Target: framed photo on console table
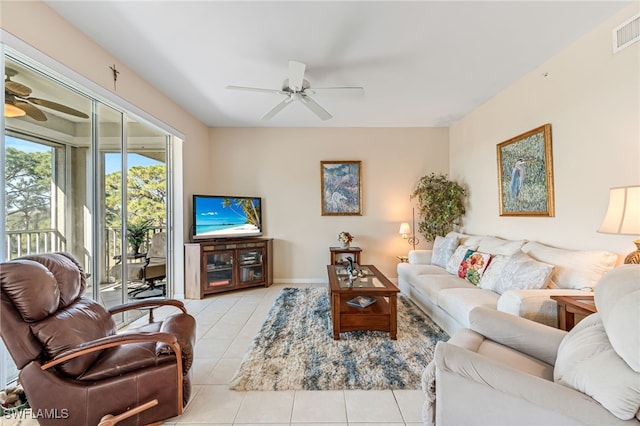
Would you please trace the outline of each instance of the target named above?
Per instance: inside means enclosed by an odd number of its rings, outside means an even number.
[[[362,215],[362,192],[361,169],[361,161],[321,161],[320,169],[321,175],[321,195],[322,215]]]
[[[497,157],[499,188],[500,216],[554,216],[553,167],[552,163],[551,124],[546,124],[497,145]]]

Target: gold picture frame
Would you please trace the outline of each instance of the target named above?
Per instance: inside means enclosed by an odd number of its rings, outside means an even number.
[[[497,145],[497,157],[500,211],[500,216],[539,216],[554,217],[554,204],[553,173],[552,155],[551,124],[546,124],[498,144]]]
[[[362,215],[362,172],[361,161],[321,161],[320,165],[321,179],[321,200],[322,216],[329,216]]]

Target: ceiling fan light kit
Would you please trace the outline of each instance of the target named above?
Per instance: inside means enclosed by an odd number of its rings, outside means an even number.
[[[18,117],[26,115],[25,111],[9,103],[5,103],[4,106],[4,116],[10,118]]]
[[[288,79],[284,80],[282,90],[240,86],[226,86],[227,89],[280,94],[286,98],[264,114],[260,119],[263,120],[269,120],[282,110],[293,101],[299,101],[319,118],[324,121],[332,118],[332,115],[314,100],[310,95],[315,94],[319,91],[339,91],[362,92],[364,87],[341,87],[311,88],[310,84],[305,78],[306,64],[295,61],[289,61],[289,75]]]
[[[27,116],[37,121],[47,121],[47,117],[37,106],[48,108],[60,112],[82,118],[90,118],[87,114],[70,107],[48,100],[38,98],[30,97],[32,89],[20,83],[11,80],[11,77],[17,76],[18,72],[8,67],[5,70],[5,91],[4,116],[10,118],[14,117]]]

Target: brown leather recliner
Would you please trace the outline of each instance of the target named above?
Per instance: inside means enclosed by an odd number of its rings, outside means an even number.
[[[27,256],[0,264],[0,334],[20,372],[20,380],[33,411],[42,425],[97,425],[104,416],[111,415],[126,417],[120,424],[135,425],[147,424],[180,415],[190,395],[190,376],[195,338],[195,319],[187,313],[182,302],[175,300],[138,301],[107,310],[95,301],[82,296],[86,286],[85,275],[81,266],[70,254],[53,253]],[[182,310],[159,322],[152,322],[137,329],[118,333],[111,315],[132,309],[147,308],[170,304]]]

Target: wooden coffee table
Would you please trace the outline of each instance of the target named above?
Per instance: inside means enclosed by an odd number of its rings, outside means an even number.
[[[349,280],[346,268],[341,265],[327,265],[329,279],[331,312],[333,323],[333,338],[338,341],[342,332],[366,330],[388,332],[391,339],[397,340],[397,294],[400,290],[373,265],[363,265],[358,267],[365,273],[363,277]],[[375,303],[363,308],[352,306],[346,303],[359,296],[375,298]]]

